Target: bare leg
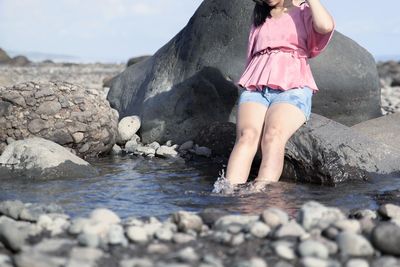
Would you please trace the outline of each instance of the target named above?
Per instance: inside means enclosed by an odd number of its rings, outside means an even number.
[[[226,177],[231,184],[236,184],[245,183],[247,180],[249,175],[252,162],[257,151],[263,127],[266,112],[268,108],[264,105],[256,102],[245,102],[240,104],[238,110],[236,128],[236,140],[235,145],[230,155],[227,167]]]
[[[278,181],[283,171],[284,155],[285,146],[288,140],[296,130],[302,126],[306,119],[302,111],[294,105],[287,103],[277,103],[270,106],[266,115],[263,133],[261,140],[262,156],[262,160],[256,181],[257,182],[266,183]]]

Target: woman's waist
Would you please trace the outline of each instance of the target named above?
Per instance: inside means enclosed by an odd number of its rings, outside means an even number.
[[[290,54],[294,57],[299,58],[308,58],[308,55],[306,51],[300,48],[295,49],[287,47],[268,47],[259,50],[256,52],[252,54],[252,57],[260,56],[263,55],[268,54],[268,55],[280,53],[286,53]]]

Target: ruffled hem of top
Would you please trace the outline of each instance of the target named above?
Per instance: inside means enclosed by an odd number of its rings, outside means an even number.
[[[312,74],[311,69],[306,58],[298,58],[289,53],[279,52],[278,53],[266,54],[253,57],[246,68],[243,74],[237,83],[240,86],[249,90],[262,90],[263,87],[267,86],[273,89],[286,90],[306,86],[312,89],[314,95],[318,90]]]

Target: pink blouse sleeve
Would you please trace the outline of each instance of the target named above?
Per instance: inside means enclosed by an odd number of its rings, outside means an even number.
[[[253,49],[255,42],[255,35],[256,37],[255,30],[256,28],[252,22],[251,26],[248,41],[247,55],[246,66],[247,67],[250,62],[252,58]]]
[[[318,33],[314,28],[313,26],[313,22],[311,10],[308,4],[306,3],[305,2],[304,13],[304,19],[305,27],[307,34],[307,48],[311,58],[314,57],[318,56],[327,46],[333,35],[335,27],[335,22],[333,22],[334,26],[332,31],[325,34]]]

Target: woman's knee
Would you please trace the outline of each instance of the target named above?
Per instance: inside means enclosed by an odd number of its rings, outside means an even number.
[[[257,129],[251,128],[247,128],[240,130],[238,135],[236,139],[236,143],[245,144],[256,148],[258,146],[259,140],[261,134]]]
[[[264,146],[273,143],[277,143],[284,144],[286,143],[286,139],[285,137],[286,135],[283,130],[278,127],[271,126],[266,128],[264,133],[261,139],[261,145]]]

